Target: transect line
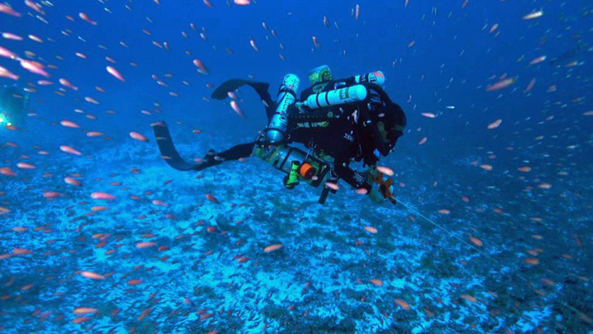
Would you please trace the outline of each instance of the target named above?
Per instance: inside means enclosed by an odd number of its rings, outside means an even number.
[[[413,213],[427,221],[434,226],[440,229],[446,233],[450,236],[456,239],[479,253],[492,261],[496,264],[501,266],[502,264],[491,256],[485,253],[477,248],[466,241],[455,235],[450,231],[432,220],[398,199],[399,198],[395,198],[398,204],[400,204]],[[591,319],[586,315],[582,312],[572,306],[561,300],[557,300],[560,304],[571,310],[580,316],[585,323],[592,325]],[[513,273],[513,275],[519,278],[525,282],[534,290],[536,289],[533,284],[527,279],[519,273]],[[561,291],[557,291],[557,293],[564,296],[564,295]]]
[[[455,235],[451,232],[424,215],[417,211],[413,209],[408,205],[402,202],[397,198],[396,199],[397,203],[403,206],[413,213],[421,217],[436,227],[444,231],[450,236],[454,238],[473,249],[482,255],[488,258],[497,264],[501,265],[502,264],[489,255],[480,250],[466,241]],[[525,280],[527,280],[520,275],[517,276]]]

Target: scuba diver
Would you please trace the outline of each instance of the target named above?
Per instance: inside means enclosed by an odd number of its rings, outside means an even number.
[[[381,155],[385,157],[393,151],[397,140],[401,136],[406,125],[406,117],[401,107],[393,103],[381,86],[386,79],[380,71],[333,81],[329,66],[323,65],[309,72],[311,86],[304,90],[297,102],[298,78],[295,74],[287,74],[282,83],[275,103],[268,92],[269,84],[238,79],[227,80],[212,93],[212,99],[223,100],[239,87],[247,85],[255,89],[264,104],[268,119],[268,125],[253,142],[237,145],[223,152],[216,153],[212,149],[196,164],[183,160],[175,149],[167,126],[163,121],[153,127],[162,156],[171,167],[184,171],[190,170],[199,171],[225,162],[255,155],[285,173],[284,184],[287,189],[292,189],[302,181],[316,187],[323,184],[324,188],[318,202],[323,204],[330,192],[335,194],[339,178],[343,180],[362,194],[367,193],[373,201],[381,203],[387,200],[396,203],[393,193],[393,181],[385,178],[375,167]],[[370,168],[364,173],[350,168],[349,164],[353,161],[361,162]],[[292,142],[303,144],[308,152],[289,146]]]
[[[0,127],[13,126],[17,128],[21,128],[25,122],[26,111],[29,100],[29,95],[24,95],[14,86],[5,86],[0,99]]]

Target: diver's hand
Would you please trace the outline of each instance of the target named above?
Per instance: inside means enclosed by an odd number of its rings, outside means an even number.
[[[393,180],[389,179],[385,175],[380,173],[376,168],[377,167],[373,165],[365,172],[365,176],[367,180],[372,186],[371,190],[368,194],[373,201],[377,203],[381,204],[388,200],[395,205],[397,203],[394,195],[393,194],[394,189],[393,186]]]
[[[384,194],[382,193],[381,192],[378,185],[374,185],[368,195],[372,201],[379,204],[383,204],[385,202],[386,198]]]
[[[369,196],[372,201],[379,204],[383,204],[386,200],[388,200],[395,205],[397,203],[394,196],[392,195],[393,191],[392,186],[386,187],[386,185],[382,184],[375,184],[369,193]]]

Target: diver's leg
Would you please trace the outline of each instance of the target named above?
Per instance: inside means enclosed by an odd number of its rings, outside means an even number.
[[[241,144],[235,146],[225,151],[216,155],[226,160],[237,160],[241,158],[245,158],[250,156],[252,152],[254,144],[252,141],[251,143]]]
[[[254,143],[239,144],[225,151],[218,153],[212,150],[209,151],[199,164],[194,170],[199,171],[212,166],[218,165],[225,161],[239,160],[241,158],[245,158],[250,156],[253,149]]]

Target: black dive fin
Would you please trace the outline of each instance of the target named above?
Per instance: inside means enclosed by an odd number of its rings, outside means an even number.
[[[273,113],[273,109],[275,105],[275,103],[272,99],[268,91],[269,87],[269,83],[258,82],[246,80],[238,79],[232,79],[223,83],[218,87],[215,90],[211,95],[211,98],[219,100],[223,100],[228,96],[228,92],[231,92],[244,85],[249,85],[256,91],[260,98],[264,103],[268,119],[270,119]]]
[[[168,165],[177,170],[182,171],[199,170],[199,165],[184,160],[179,154],[174,145],[168,128],[165,122],[160,122],[153,127],[154,132],[159,149],[163,158]]]
[[[271,98],[268,92],[269,84],[265,83],[252,81],[239,79],[231,79],[226,81],[219,86],[215,90],[211,95],[211,98],[219,100],[223,100],[228,96],[228,92],[231,92],[239,88],[244,85],[250,85],[266,103],[272,102]]]

